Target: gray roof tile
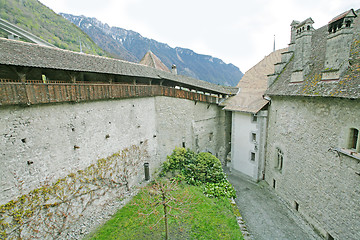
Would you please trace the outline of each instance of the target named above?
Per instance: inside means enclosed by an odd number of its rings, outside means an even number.
[[[304,77],[304,81],[300,83],[290,83],[290,79],[291,75],[294,70],[294,61],[290,59],[290,61],[283,71],[265,93],[268,95],[273,96],[311,96],[334,97],[356,99],[360,99],[360,17],[355,17],[352,27],[353,35],[350,52],[349,63],[349,67],[341,74],[339,79],[335,81],[322,81],[322,73],[324,70],[326,51],[326,43],[328,34],[328,25],[324,26],[314,31],[311,42],[311,53],[308,74]],[[359,9],[355,12],[359,15]]]

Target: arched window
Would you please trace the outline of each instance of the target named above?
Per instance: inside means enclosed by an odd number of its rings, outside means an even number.
[[[276,169],[279,169],[277,170],[281,171],[283,167],[283,157],[284,159],[283,153],[280,148],[276,148],[276,167],[275,165]]]
[[[310,29],[310,25],[308,25],[307,28],[308,32]]]

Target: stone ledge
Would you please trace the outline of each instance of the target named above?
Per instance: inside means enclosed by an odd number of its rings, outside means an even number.
[[[341,148],[342,149],[334,149],[336,150],[340,153],[345,155],[356,159],[360,161],[360,153],[355,152],[354,150]]]

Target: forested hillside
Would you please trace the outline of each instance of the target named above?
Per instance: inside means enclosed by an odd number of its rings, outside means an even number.
[[[172,48],[165,43],[161,43],[154,40],[143,37],[137,32],[130,30],[126,30],[119,27],[110,27],[94,18],[90,18],[83,16],[75,16],[68,14],[59,15],[52,10],[41,3],[37,0],[0,0],[0,18],[1,18],[31,33],[60,48],[79,52],[81,47],[83,52],[96,55],[112,57],[134,62],[138,63],[145,53],[150,50],[158,56],[165,65],[169,68],[174,64],[177,66],[178,74],[188,76],[217,84],[235,86],[239,81],[243,75],[239,68],[230,63],[226,64],[221,59],[206,55],[198,54],[192,50],[178,47]],[[6,37],[9,35],[4,31],[0,30],[0,37]]]
[[[83,52],[98,55],[109,55],[94,43],[92,39],[80,29],[38,1],[36,0],[0,0],[0,18],[1,18],[24,29],[60,48],[76,51],[80,51],[80,40],[81,42]],[[6,37],[8,33],[0,32],[0,37]]]

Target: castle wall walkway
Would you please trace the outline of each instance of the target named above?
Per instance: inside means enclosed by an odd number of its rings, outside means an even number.
[[[218,103],[218,97],[180,89],[157,85],[139,85],[117,84],[111,84],[97,83],[99,84],[79,83],[74,84],[68,83],[32,83],[9,82],[5,83],[0,83],[0,105],[16,105],[21,104],[28,105],[49,103],[70,102],[92,101],[96,100],[119,99],[126,98],[143,97],[166,96],[210,103]]]

